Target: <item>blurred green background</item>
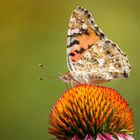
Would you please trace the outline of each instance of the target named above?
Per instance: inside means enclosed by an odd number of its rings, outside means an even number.
[[[57,74],[51,70],[47,70],[47,68],[42,68],[38,67],[39,62],[45,64],[50,68],[57,70],[63,73],[67,71],[65,54],[66,48],[66,37],[68,24],[70,16],[73,10],[79,5],[83,6],[89,10],[93,14],[97,24],[107,35],[109,39],[111,39],[118,44],[121,49],[128,54],[129,61],[132,66],[131,74],[129,78],[115,81],[105,84],[118,90],[129,103],[132,108],[133,108],[136,130],[140,129],[140,91],[139,87],[140,77],[140,26],[140,0],[119,0],[115,1],[109,0],[102,1],[96,0],[61,0],[57,1],[47,0],[11,0],[0,1],[0,62],[1,66],[0,71],[0,76],[1,80],[0,83],[1,87],[0,98],[0,140],[48,140],[53,137],[48,132],[48,116],[51,109],[55,102],[63,93],[66,89],[65,84],[56,78],[51,78],[48,80],[39,81],[37,77],[48,76],[55,76]]]

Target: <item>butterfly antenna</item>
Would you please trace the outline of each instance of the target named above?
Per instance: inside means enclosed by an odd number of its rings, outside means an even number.
[[[57,76],[52,76],[48,77],[38,77],[39,80],[45,80],[57,78]]]
[[[42,68],[46,68],[51,71],[52,71],[57,74],[60,75],[64,75],[62,73],[54,69],[49,67],[45,64],[38,64],[38,66]]]

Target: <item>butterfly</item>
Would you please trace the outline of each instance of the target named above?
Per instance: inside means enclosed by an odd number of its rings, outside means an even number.
[[[69,71],[65,74],[61,76],[59,76],[60,79],[66,83],[85,84],[97,84],[111,81],[117,79],[123,78],[127,78],[129,76],[131,69],[131,67],[128,61],[127,55],[121,51],[117,44],[107,39],[106,35],[101,31],[95,22],[90,12],[84,8],[79,6],[73,11],[73,12],[71,16],[68,28],[67,39],[67,49],[66,54],[67,60],[67,64]]]

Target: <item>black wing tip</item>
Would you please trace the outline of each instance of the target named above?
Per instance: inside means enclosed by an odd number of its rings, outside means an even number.
[[[81,6],[77,6],[77,9],[76,10],[81,12],[85,12],[83,13],[89,17],[91,17],[91,15],[89,11],[85,8]]]

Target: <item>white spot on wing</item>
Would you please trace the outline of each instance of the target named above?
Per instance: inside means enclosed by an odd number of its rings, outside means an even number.
[[[118,70],[113,66],[112,65],[109,67],[110,71],[115,72],[119,72],[119,70]]]
[[[87,25],[85,24],[83,24],[82,27],[83,29],[87,29]]]
[[[78,61],[79,64],[83,64],[83,61],[81,60]]]
[[[69,29],[67,34],[69,35],[69,36],[74,34],[75,33],[79,33],[79,29],[77,28],[73,29],[74,30],[70,29]]]
[[[71,29],[68,29],[68,33],[66,34],[71,35]]]
[[[69,46],[72,41],[73,43],[74,39],[75,38],[67,37],[67,38],[67,46]]]
[[[103,42],[99,42],[98,45],[102,47],[105,46],[105,42],[101,41]]]
[[[103,58],[98,58],[97,61],[99,62],[99,66],[103,66],[105,61]]]
[[[70,21],[73,22],[75,21],[75,18],[71,18]]]
[[[67,46],[71,45],[70,44],[70,39],[71,41],[70,37],[67,37]]]
[[[85,55],[86,59],[89,61],[91,58],[91,52],[90,54],[88,50],[84,55]]]
[[[72,51],[70,50],[74,50],[72,49],[76,48],[80,46],[76,44],[72,46],[68,48],[67,47],[67,51],[68,53]]]
[[[71,35],[75,33],[79,33],[79,29],[78,28],[74,28],[76,29],[71,30]]]

